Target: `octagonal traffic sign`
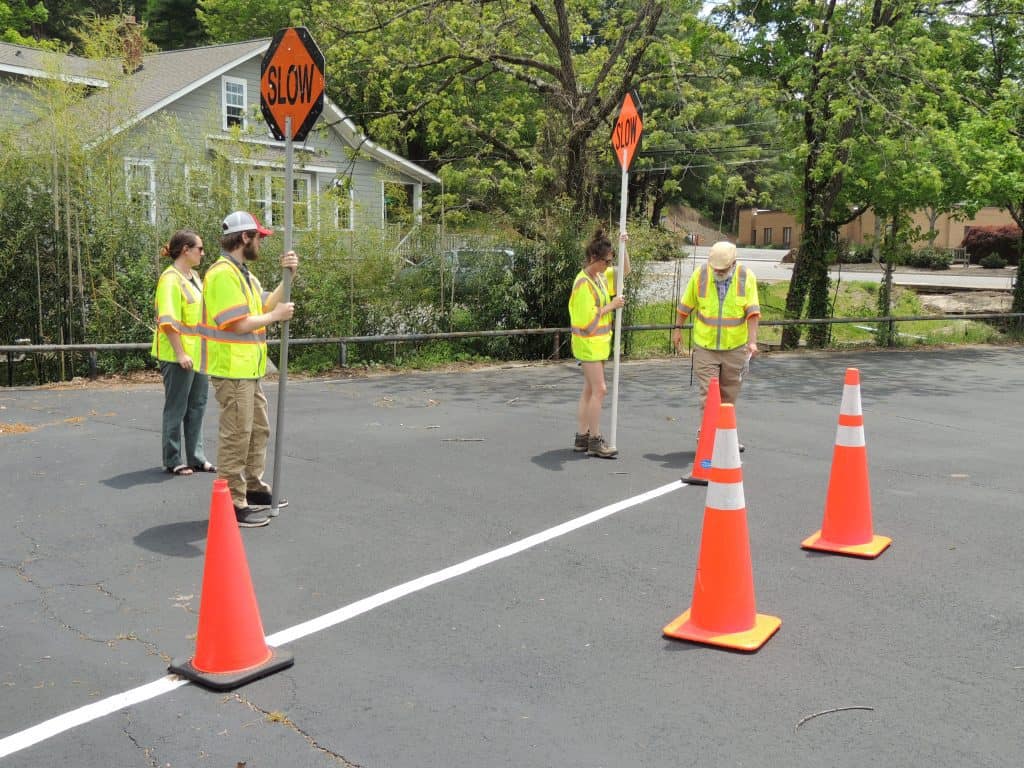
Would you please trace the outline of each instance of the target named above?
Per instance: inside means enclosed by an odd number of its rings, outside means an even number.
[[[260,88],[262,114],[276,139],[285,140],[286,119],[291,117],[292,139],[302,142],[322,112],[324,93],[324,56],[305,27],[290,27],[280,30],[274,37],[262,61]]]
[[[623,171],[628,171],[639,147],[643,128],[642,115],[642,110],[639,99],[635,91],[629,91],[625,95],[612,131],[611,142],[616,155],[616,159]]]

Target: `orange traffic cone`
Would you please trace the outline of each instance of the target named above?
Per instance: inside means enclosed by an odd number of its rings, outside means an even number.
[[[780,628],[781,618],[756,613],[752,567],[734,405],[721,405],[706,501],[702,535],[691,607],[662,630],[669,637],[747,651],[756,651]]]
[[[682,479],[684,483],[691,485],[707,485],[710,478],[717,422],[721,401],[718,377],[714,377],[710,380],[706,398],[696,453],[690,475]]]
[[[870,491],[858,369],[848,368],[846,373],[822,528],[802,542],[803,548],[837,553],[874,559],[891,544],[891,538],[873,535]]]
[[[243,546],[226,480],[220,478],[214,481],[195,655],[191,660],[175,659],[169,667],[171,671],[211,689],[221,691],[229,690],[292,665],[294,661],[292,654],[267,646]]]

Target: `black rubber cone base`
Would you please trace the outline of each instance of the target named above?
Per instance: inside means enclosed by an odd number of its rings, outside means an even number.
[[[294,664],[294,657],[292,653],[271,647],[271,657],[265,663],[238,671],[225,673],[212,673],[200,671],[193,666],[191,659],[176,659],[169,665],[168,670],[202,686],[215,691],[228,691],[291,666]]]
[[[697,478],[690,476],[681,478],[682,482],[683,482],[689,485],[693,485],[708,486],[708,480],[701,478]]]

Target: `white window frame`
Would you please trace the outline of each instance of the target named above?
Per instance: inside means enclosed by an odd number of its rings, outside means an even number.
[[[389,222],[388,218],[387,199],[387,184],[398,185],[410,188],[409,195],[412,201],[415,199],[415,184],[401,179],[386,179],[381,182],[380,192],[381,196],[381,214],[382,226],[386,228],[389,224],[393,224],[396,222]],[[416,214],[414,207],[411,201],[410,208],[411,219],[409,223],[411,224],[415,222]]]
[[[208,207],[210,203],[212,194],[212,180],[208,169],[202,171],[207,178],[204,182],[194,182],[193,175],[193,170],[190,166],[186,165],[184,171],[186,194],[186,199],[189,204],[198,204],[204,207]],[[200,200],[196,199],[195,194],[198,191],[205,191],[205,197]]]
[[[222,119],[222,130],[226,131],[230,130],[231,126],[228,121],[228,85],[241,85],[242,93],[241,118],[240,126],[244,131],[248,126],[248,81],[242,78],[227,76],[221,76],[221,83],[222,107],[221,111]],[[237,105],[229,105],[233,107],[237,107]]]
[[[133,193],[138,192],[133,182],[136,169],[143,168],[147,169],[149,183],[148,190],[143,189],[141,193],[144,199],[148,199],[147,223],[156,224],[156,189],[155,160],[146,158],[124,157],[124,166],[126,199],[131,203]]]
[[[246,208],[255,208],[254,203],[259,204],[259,209],[251,211],[257,214],[263,224],[269,227],[284,225],[283,216],[284,197],[279,201],[282,209],[281,221],[277,221],[274,215],[273,180],[280,179],[283,196],[285,174],[283,172],[257,166],[245,166],[244,171],[242,194]],[[293,184],[305,184],[307,192],[304,202],[296,200],[293,191],[293,227],[304,231],[313,228],[312,207],[313,177],[303,173],[293,174]],[[301,206],[306,209],[305,226],[299,226],[294,223],[295,214]],[[254,192],[249,186],[254,177],[258,179],[262,188]]]
[[[331,185],[331,197],[334,202],[334,228],[341,231],[354,231],[355,198],[354,191],[354,183],[349,179],[347,192],[348,194],[348,207],[347,226],[342,227],[341,216],[341,211],[344,200],[344,185],[337,180]]]

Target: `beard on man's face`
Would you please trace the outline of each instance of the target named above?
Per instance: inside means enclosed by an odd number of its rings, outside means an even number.
[[[248,261],[253,261],[258,259],[259,251],[258,238],[254,238],[243,244],[243,256]]]

